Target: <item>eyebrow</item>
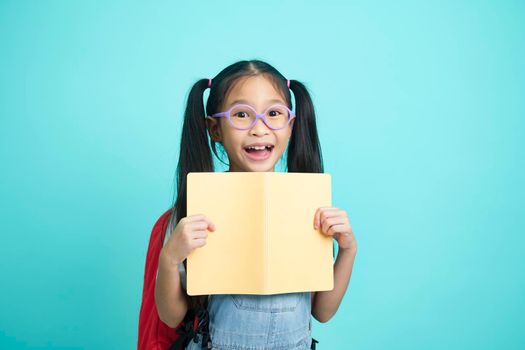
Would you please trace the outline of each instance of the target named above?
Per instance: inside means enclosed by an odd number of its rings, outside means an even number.
[[[252,104],[247,101],[248,100],[239,99],[232,102],[228,105],[228,108],[238,103],[243,104],[247,104],[251,106]],[[277,99],[270,99],[272,100],[267,100],[266,103],[271,104],[279,103],[282,104],[286,105],[286,104],[283,100]]]

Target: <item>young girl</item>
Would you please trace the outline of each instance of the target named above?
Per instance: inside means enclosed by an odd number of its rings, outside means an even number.
[[[312,225],[323,234],[333,236],[340,247],[334,266],[334,289],[330,291],[279,294],[275,295],[217,295],[189,297],[185,289],[185,276],[186,258],[194,250],[205,245],[207,236],[215,231],[215,225],[205,214],[186,216],[186,175],[190,172],[214,172],[212,152],[220,159],[217,150],[218,146],[227,153],[230,172],[262,172],[275,171],[276,164],[286,150],[287,168],[289,172],[323,173],[323,167],[313,105],[305,86],[297,80],[288,80],[274,68],[265,62],[253,60],[238,62],[227,67],[212,79],[201,79],[194,84],[189,95],[185,115],[177,173],[178,189],[164,245],[160,254],[155,292],[155,300],[160,319],[172,328],[176,327],[190,310],[199,310],[202,322],[197,333],[187,345],[187,349],[313,349],[316,341],[311,336],[311,314],[320,322],[327,322],[336,312],[348,285],[357,249],[356,241],[346,211],[332,207],[320,207],[312,217]],[[203,94],[209,87],[209,97],[204,110]],[[295,114],[292,110],[290,89],[295,97]]]

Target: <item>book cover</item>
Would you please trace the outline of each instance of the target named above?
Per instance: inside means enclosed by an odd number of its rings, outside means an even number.
[[[187,257],[187,291],[189,295],[222,294],[257,294],[261,295],[296,292],[329,290],[333,289],[333,238],[324,235],[313,227],[314,215],[318,207],[331,206],[331,178],[330,174],[265,172],[219,172],[215,173],[189,173],[187,177],[187,215],[204,214],[216,225],[216,231],[209,232],[206,245],[195,250]]]

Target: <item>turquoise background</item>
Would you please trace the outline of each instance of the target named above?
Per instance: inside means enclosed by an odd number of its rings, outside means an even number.
[[[310,89],[315,103],[326,170],[333,175],[333,205],[347,210],[359,245],[351,283],[337,314],[327,324],[314,323],[313,335],[324,349],[525,349],[524,196],[525,39],[525,3],[518,1],[256,1],[252,2],[8,1],[0,1],[0,195],[1,199],[0,244],[0,349],[132,349],[136,343],[145,253],[152,225],[171,203],[184,104],[189,89],[197,79],[215,76],[222,68],[238,60],[260,58],[274,65],[287,77],[303,81]]]

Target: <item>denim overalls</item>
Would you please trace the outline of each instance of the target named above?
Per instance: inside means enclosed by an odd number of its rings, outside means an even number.
[[[311,348],[311,292],[269,295],[250,295],[232,294],[210,295],[208,300],[209,332],[211,344],[211,349],[222,350],[265,350],[269,349],[294,350],[307,350]],[[202,335],[198,336],[198,344],[191,340],[186,349],[191,350],[202,350]]]
[[[209,295],[207,312],[209,337],[212,350],[304,350],[315,349],[316,340],[312,340],[311,333],[311,292],[306,292],[266,295],[229,294]],[[198,333],[195,343],[192,339],[185,349],[192,350],[208,349],[207,344],[202,344],[203,335]],[[182,288],[186,290],[186,271],[181,263],[179,269]],[[172,231],[168,226],[165,242]]]

